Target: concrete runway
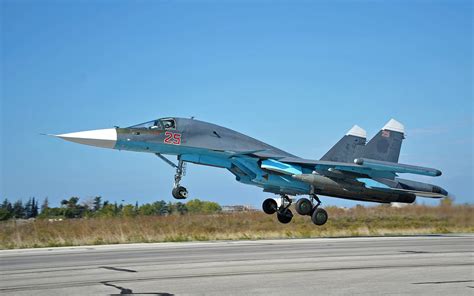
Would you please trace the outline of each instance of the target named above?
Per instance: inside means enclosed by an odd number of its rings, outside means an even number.
[[[353,295],[474,295],[474,235],[450,235],[446,236],[425,236],[370,238],[343,238],[220,242],[141,244],[0,251],[0,295],[108,295],[112,294],[193,295]]]

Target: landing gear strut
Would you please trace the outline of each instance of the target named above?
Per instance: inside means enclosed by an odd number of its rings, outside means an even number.
[[[185,174],[185,162],[183,161],[178,157],[178,165],[177,165],[161,154],[157,153],[156,154],[157,156],[168,164],[176,169],[176,172],[174,178],[174,184],[172,192],[173,197],[176,199],[186,199],[188,195],[188,192],[186,188],[182,186],[180,186],[180,182],[182,178]]]
[[[178,164],[176,168],[176,173],[174,177],[174,184],[172,192],[173,197],[176,199],[186,199],[188,195],[188,192],[186,188],[182,186],[180,186],[180,182],[184,173],[184,162],[180,159],[179,158]]]

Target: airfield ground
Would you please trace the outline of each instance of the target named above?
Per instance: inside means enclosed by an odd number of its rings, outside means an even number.
[[[334,237],[412,235],[419,234],[474,233],[474,205],[454,205],[431,207],[419,205],[411,205],[401,208],[395,208],[387,206],[365,207],[360,206],[348,209],[327,207],[330,218],[327,224],[321,227],[315,226],[310,219],[296,214],[292,222],[285,225],[279,223],[274,215],[270,216],[260,212],[246,212],[230,214],[203,215],[191,214],[186,215],[119,217],[79,219],[70,219],[59,221],[38,220],[34,221],[17,221],[13,220],[0,222],[0,249],[109,244],[155,242],[172,242],[222,240],[241,240],[295,238]]]
[[[118,245],[12,250],[0,250],[0,295],[111,295],[126,294],[173,295],[373,295],[474,295],[474,262],[473,257],[474,235],[435,235],[423,236],[368,238],[331,238],[280,240],[199,242]]]

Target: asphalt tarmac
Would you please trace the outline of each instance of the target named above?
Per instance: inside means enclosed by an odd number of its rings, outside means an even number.
[[[115,295],[120,294],[153,295],[474,295],[474,235],[458,235],[436,236],[420,236],[368,238],[339,238],[206,242],[115,245],[15,250],[0,251],[0,295]]]

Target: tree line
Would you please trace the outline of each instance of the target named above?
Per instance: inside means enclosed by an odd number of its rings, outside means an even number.
[[[174,214],[183,215],[189,213],[211,214],[220,212],[222,209],[218,203],[206,201],[202,201],[198,199],[191,200],[185,203],[179,202],[168,202],[161,200],[140,205],[136,202],[133,206],[132,204],[112,203],[107,200],[103,201],[101,196],[97,196],[91,200],[83,202],[79,202],[79,197],[72,197],[62,200],[59,207],[51,207],[46,197],[39,207],[39,201],[34,197],[29,199],[24,203],[20,200],[11,203],[7,198],[0,205],[0,221],[11,219],[52,218],[66,218],[114,217],[157,216],[162,216]]]

